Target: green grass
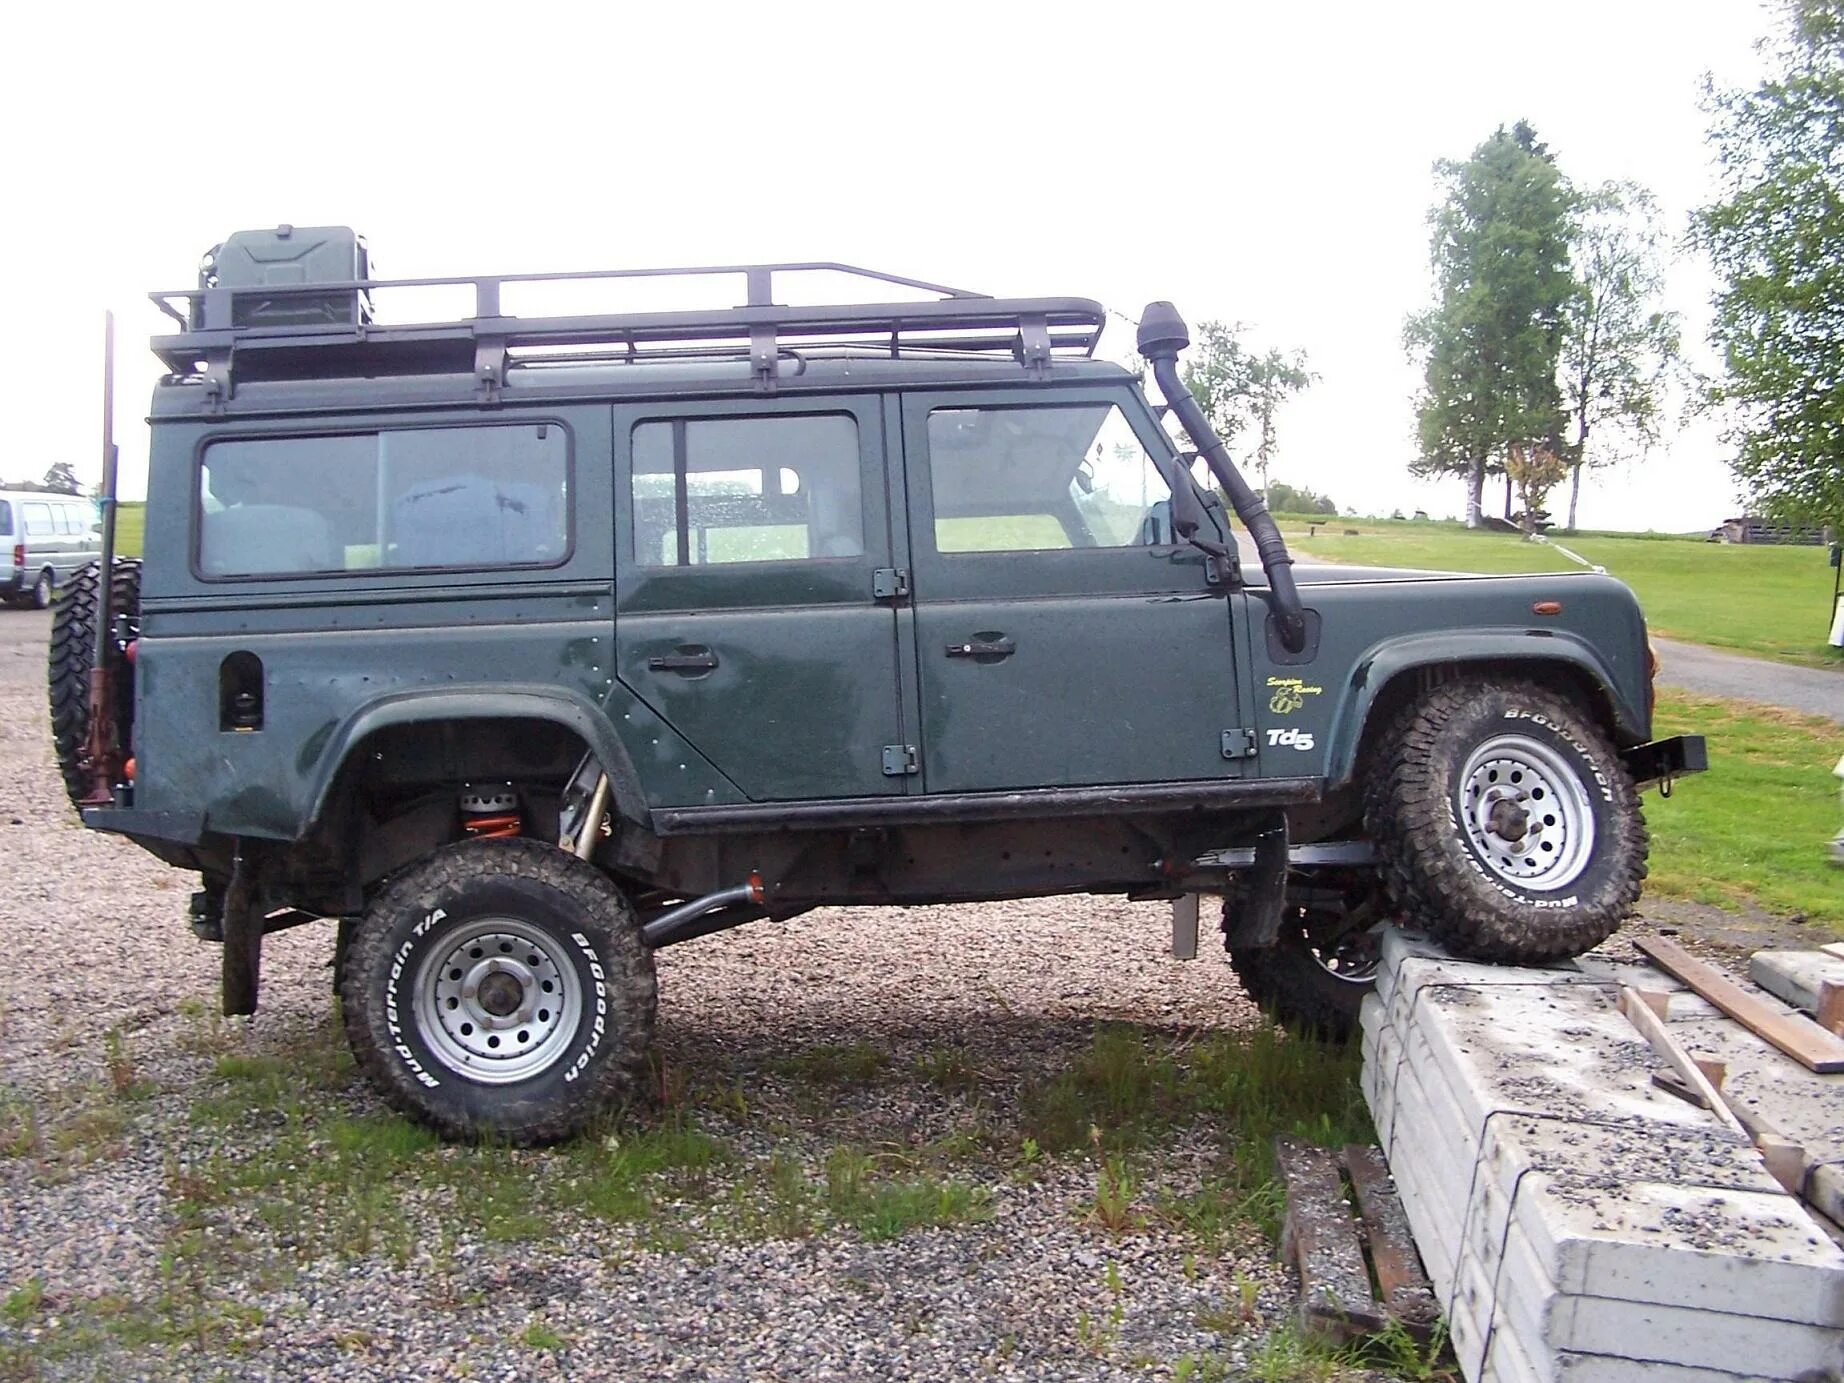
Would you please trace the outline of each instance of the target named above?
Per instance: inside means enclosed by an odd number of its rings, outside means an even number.
[[[1844,872],[1826,862],[1826,845],[1840,823],[1839,782],[1832,774],[1844,737],[1831,721],[1667,690],[1660,693],[1656,722],[1657,734],[1700,733],[1708,739],[1711,772],[1681,781],[1669,801],[1648,800],[1647,820],[1652,839],[1650,893],[1729,906],[1752,903],[1778,912],[1799,913],[1844,934]]]
[[[1823,548],[1715,544],[1661,536],[1616,536],[1585,534],[1554,539],[1629,584],[1640,599],[1652,631],[1661,636],[1793,662],[1840,664],[1840,658],[1824,642],[1829,629],[1833,575]],[[1448,523],[1384,522],[1351,519],[1330,521],[1311,539],[1295,521],[1284,525],[1290,542],[1306,555],[1339,563],[1494,574],[1580,570],[1551,544],[1529,542],[1516,535],[1470,530]]]
[[[1271,1235],[1278,1231],[1282,1196],[1273,1161],[1273,1137],[1286,1133],[1329,1147],[1375,1141],[1358,1085],[1359,1058],[1355,1047],[1328,1047],[1265,1028],[1244,1032],[1208,1034],[1186,1044],[1149,1036],[1139,1029],[1109,1025],[1099,1029],[1089,1049],[1058,1078],[1026,1093],[1024,1115],[1015,1131],[1022,1147],[1056,1153],[1090,1145],[1100,1158],[1093,1218],[1105,1227],[1127,1227],[1137,1218],[1133,1156],[1155,1147],[1159,1133],[1207,1118],[1223,1127],[1227,1148],[1226,1169],[1189,1198],[1164,1198],[1155,1209],[1160,1217],[1211,1241],[1249,1222]]]
[[[140,557],[143,551],[145,520],[145,501],[129,502],[124,501],[117,504],[116,539],[116,550],[119,556]]]

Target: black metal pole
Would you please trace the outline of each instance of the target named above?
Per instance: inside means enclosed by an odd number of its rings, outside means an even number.
[[[101,506],[101,548],[90,681],[89,731],[86,755],[92,782],[85,804],[107,805],[113,802],[117,752],[114,740],[112,642],[114,612],[112,608],[118,450],[113,438],[114,348],[114,319],[112,311],[105,312],[105,337]]]

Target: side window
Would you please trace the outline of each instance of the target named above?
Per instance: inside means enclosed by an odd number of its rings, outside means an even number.
[[[928,415],[928,446],[937,551],[948,553],[1136,546],[1171,541],[1159,504],[1170,499],[1169,485],[1117,407],[1103,402],[1015,407],[939,408]]]
[[[661,567],[852,557],[864,555],[859,439],[856,419],[848,414],[778,415],[771,416],[653,420],[639,422],[632,431],[632,519],[637,558],[642,565]]]
[[[9,501],[0,500],[0,535],[12,535],[15,531],[13,521],[12,507]]]
[[[82,511],[75,504],[62,504],[58,507],[60,533],[69,536],[81,535],[87,530],[82,520]]]
[[[569,463],[567,434],[554,422],[470,427],[409,429],[342,435],[227,440],[209,445],[200,470],[199,566],[207,576],[279,575],[388,569],[555,566],[567,558],[569,547]]]
[[[48,502],[26,501],[20,504],[26,535],[32,537],[52,537],[57,532],[51,506]]]

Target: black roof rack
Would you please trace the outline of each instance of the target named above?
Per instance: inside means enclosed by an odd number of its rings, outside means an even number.
[[[226,395],[237,376],[268,379],[330,377],[350,372],[400,374],[473,372],[479,389],[494,397],[504,383],[510,352],[599,347],[596,360],[747,356],[759,389],[773,389],[780,359],[804,347],[851,345],[896,357],[945,353],[1010,356],[1032,374],[1042,374],[1057,356],[1092,356],[1106,318],[1099,303],[1081,298],[998,298],[833,261],[676,268],[223,286],[150,293],[151,300],[183,328],[178,334],[153,338],[152,350],[175,375],[202,375]],[[504,285],[727,276],[742,277],[746,302],[730,308],[533,317],[501,315]],[[775,303],[775,275],[827,272],[936,295],[919,301],[788,306]],[[372,298],[395,289],[472,288],[474,315],[441,323],[385,324],[369,320]],[[302,321],[301,304],[342,297],[353,307],[337,321]],[[277,313],[257,310],[278,303]]]

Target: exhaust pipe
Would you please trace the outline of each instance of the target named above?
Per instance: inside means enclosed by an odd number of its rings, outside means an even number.
[[[764,885],[759,875],[752,873],[746,882],[678,905],[645,922],[641,928],[642,942],[655,949],[732,925],[726,920],[712,919],[711,914],[738,907],[758,910],[764,901]],[[700,926],[708,918],[714,925]]]
[[[1284,648],[1296,654],[1305,647],[1306,621],[1292,570],[1292,559],[1264,501],[1245,481],[1197,402],[1178,376],[1177,355],[1190,344],[1188,328],[1172,303],[1160,301],[1147,305],[1137,332],[1137,350],[1149,362],[1165,400],[1227,494],[1231,504],[1252,537],[1271,588],[1277,631]]]

